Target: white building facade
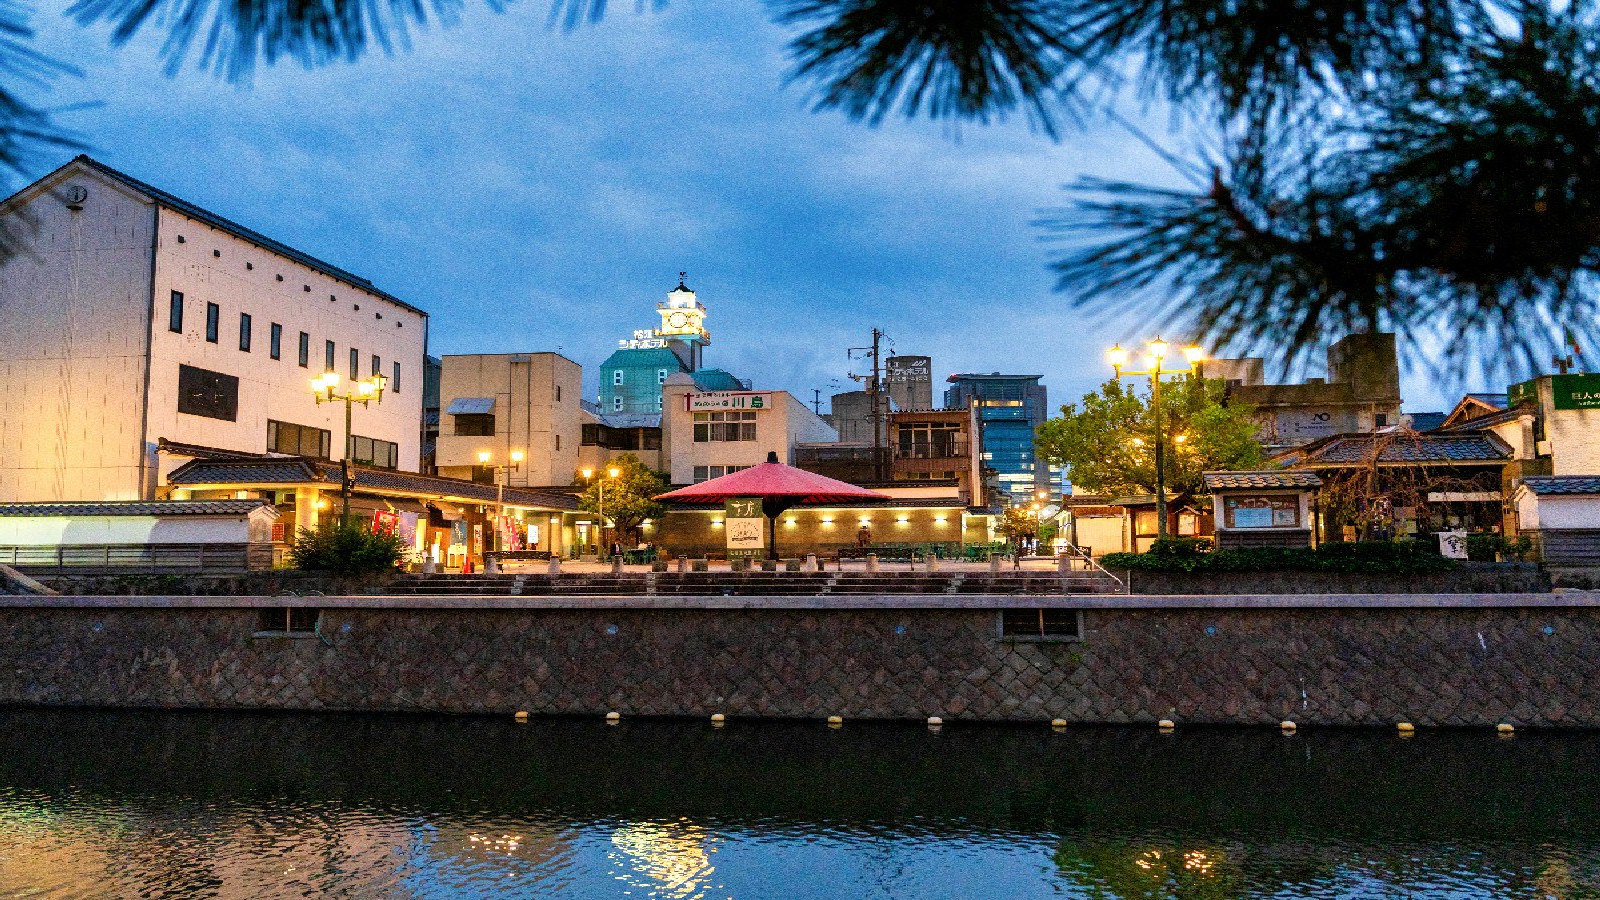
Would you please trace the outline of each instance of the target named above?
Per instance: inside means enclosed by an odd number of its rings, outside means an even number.
[[[664,458],[670,462],[671,483],[681,485],[701,482],[767,461],[768,452],[777,452],[779,460],[793,465],[796,444],[834,442],[838,433],[802,401],[785,391],[701,391],[687,374],[674,374],[666,379],[663,394],[662,441]]]
[[[252,453],[278,453],[340,460],[345,450],[344,404],[316,404],[310,380],[331,369],[347,380],[381,374],[388,380],[382,400],[354,410],[355,461],[412,472],[419,464],[423,364],[429,327],[426,314],[360,278],[229,221],[82,155],[4,202],[0,216],[24,229],[23,249],[0,263],[0,489],[0,501],[152,499],[168,471],[188,458],[155,452],[161,442]]]
[[[520,486],[559,486],[572,484],[579,465],[579,451],[584,416],[581,409],[582,370],[579,364],[556,353],[446,355],[442,357],[440,381],[441,419],[436,449],[436,464],[440,475]],[[488,467],[512,466],[514,452],[524,457],[508,471],[497,468],[487,471],[480,461],[481,453],[490,453]]]

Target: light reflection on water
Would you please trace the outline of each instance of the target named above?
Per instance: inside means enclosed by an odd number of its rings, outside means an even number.
[[[1145,729],[948,728],[936,735],[914,726],[856,724],[839,731],[807,723],[737,723],[716,731],[698,723],[539,721],[524,725],[490,719],[0,710],[0,897],[433,898],[490,897],[654,898],[1059,897],[1125,900],[1240,898],[1600,898],[1600,735],[1522,734],[1508,742],[1480,733],[1428,733],[1406,742],[1379,732],[1309,732],[1287,739],[1268,730],[1192,730],[1164,737]]]

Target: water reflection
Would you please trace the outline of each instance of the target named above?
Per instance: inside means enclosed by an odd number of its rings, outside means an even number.
[[[919,727],[859,724],[839,731],[807,723],[737,723],[716,731],[698,722],[536,722],[526,725],[490,719],[0,711],[0,897],[654,897],[676,900],[775,897],[1061,897],[1148,900],[1156,898],[1600,898],[1600,735],[1519,734],[1512,742],[1477,733],[1427,733],[1407,742],[1379,733],[1310,732],[1288,740],[1267,731],[1190,731],[1166,737],[1141,729],[948,728],[936,736]]]

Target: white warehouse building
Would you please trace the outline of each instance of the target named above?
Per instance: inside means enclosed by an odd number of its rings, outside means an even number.
[[[168,471],[188,461],[182,448],[301,455],[339,460],[345,448],[343,403],[316,404],[309,381],[330,369],[349,379],[381,374],[389,380],[382,401],[354,411],[355,461],[384,468],[418,470],[427,314],[359,278],[81,155],[0,204],[0,226],[16,236],[14,250],[0,265],[0,502],[153,500]]]

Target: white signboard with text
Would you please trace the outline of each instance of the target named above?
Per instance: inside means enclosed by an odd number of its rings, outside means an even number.
[[[742,556],[760,557],[765,549],[765,532],[766,520],[762,511],[760,500],[755,498],[738,498],[725,501],[724,528],[729,559]]]
[[[762,410],[771,408],[774,394],[770,392],[713,392],[687,395],[688,412],[739,410]]]

